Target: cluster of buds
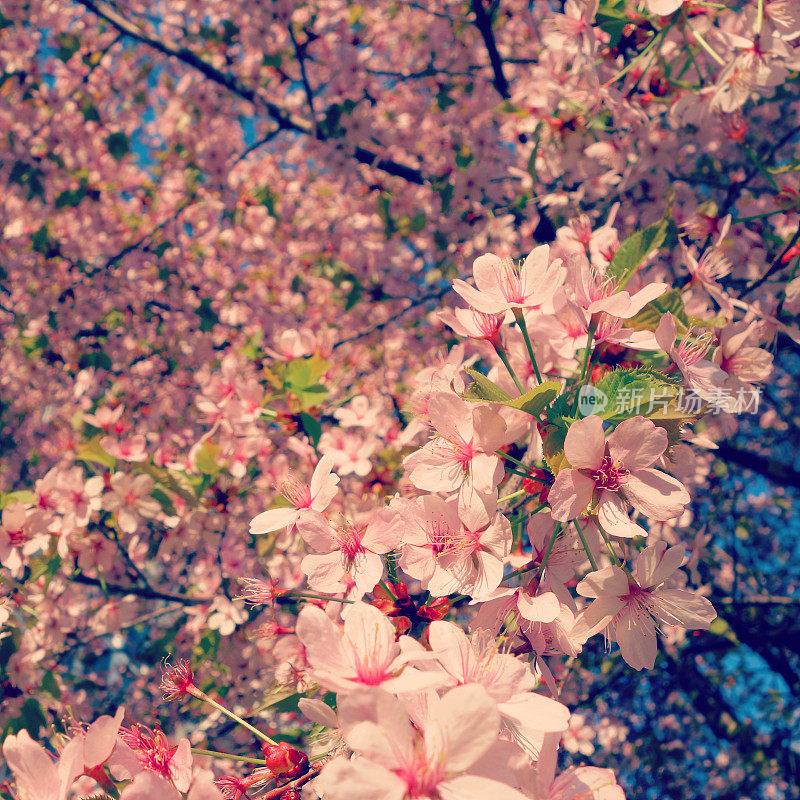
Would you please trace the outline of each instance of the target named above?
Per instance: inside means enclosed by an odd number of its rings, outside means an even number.
[[[275,744],[263,743],[262,748],[266,763],[266,768],[275,780],[289,781],[301,777],[309,771],[309,758],[305,753],[293,747],[287,742],[279,742]]]
[[[373,593],[375,598],[371,604],[377,608],[392,621],[397,631],[398,636],[409,632],[414,626],[423,627],[430,622],[443,619],[450,611],[451,601],[444,597],[432,598],[427,602],[418,606],[409,595],[408,589],[405,583],[398,582],[375,587]]]
[[[534,495],[539,495],[539,503],[544,505],[547,501],[547,497],[549,489],[549,482],[547,473],[543,469],[535,468],[530,468],[528,476],[522,479],[522,488],[527,494]]]

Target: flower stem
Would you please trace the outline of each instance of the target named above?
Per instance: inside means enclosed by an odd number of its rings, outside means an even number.
[[[191,748],[191,753],[199,755],[205,755],[217,758],[221,758],[259,765],[265,765],[266,761],[263,759],[257,759],[245,756],[234,755],[206,749],[196,748]]]
[[[542,377],[539,370],[534,353],[531,341],[528,332],[524,316],[521,310],[515,308],[513,313],[518,324],[524,340],[538,383],[542,384]]]
[[[274,740],[219,703],[200,690],[197,690],[197,694],[192,695],[206,702],[211,705],[219,711],[251,732],[258,738],[267,743],[273,745],[277,744]]]
[[[530,470],[524,463],[505,453],[500,450],[495,450],[495,454],[507,460],[508,460],[522,468],[525,472],[526,476],[530,474]]]
[[[549,542],[541,564],[539,570],[540,579],[543,575],[548,561],[553,548],[558,536],[561,531],[561,523],[556,523],[553,533]]]
[[[320,600],[350,604],[355,601],[330,596],[307,593],[297,593],[291,592],[288,596],[292,598],[305,599]]]
[[[577,520],[572,520],[575,526],[580,538],[588,559],[593,571],[597,571],[598,567],[589,547],[583,532]]]
[[[612,545],[608,536],[606,532],[598,524],[598,527],[605,542],[608,550],[613,562],[618,566],[622,567],[622,563],[619,558],[614,551]]]
[[[526,494],[527,493],[525,489],[521,489],[509,495],[502,497],[498,499],[498,503],[509,501]]]
[[[495,347],[495,351],[505,366],[508,372],[512,378],[521,396],[525,392],[522,385],[512,367],[505,351],[502,347]]]

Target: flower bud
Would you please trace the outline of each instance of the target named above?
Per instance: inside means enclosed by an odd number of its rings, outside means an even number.
[[[288,742],[280,742],[275,745],[265,743],[262,747],[267,767],[275,778],[281,778],[289,780],[300,777],[308,771],[309,765],[309,760],[307,755],[293,747]]]

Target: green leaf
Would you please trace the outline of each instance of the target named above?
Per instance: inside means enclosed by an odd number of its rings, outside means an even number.
[[[59,59],[66,63],[80,48],[80,40],[76,34],[63,32],[56,35],[55,38],[58,45],[58,49],[56,54]]]
[[[62,191],[55,199],[55,209],[59,210],[66,207],[77,207],[87,194],[86,185],[82,185],[76,189],[70,189]]]
[[[15,502],[26,504],[32,504],[34,500],[34,493],[29,490],[17,490],[17,491],[6,493],[0,493],[0,509],[4,508],[8,505]]]
[[[560,389],[560,384],[553,381],[546,381],[517,398],[503,404],[525,412],[534,416],[539,416],[550,403],[559,395]]]
[[[625,286],[641,265],[649,254],[663,245],[670,227],[672,204],[671,198],[664,216],[660,221],[640,231],[635,232],[622,243],[609,264],[607,274],[617,279],[620,290]]]
[[[322,432],[322,425],[316,418],[305,412],[300,412],[300,421],[303,429],[315,447],[318,445]]]
[[[199,307],[194,311],[200,319],[200,332],[209,332],[219,321],[219,317],[211,306],[211,300],[205,297],[201,302]]]
[[[78,364],[80,369],[92,368],[96,369],[111,370],[113,366],[111,359],[105,352],[98,350],[82,354],[79,359]]]
[[[119,161],[130,152],[130,143],[126,134],[120,131],[112,134],[107,137],[105,141],[109,152],[115,160]]]
[[[176,510],[173,502],[167,493],[157,486],[152,489],[150,495],[157,500],[161,506],[164,513],[170,516],[175,516]]]
[[[220,471],[221,467],[218,462],[219,446],[208,439],[199,450],[195,458],[195,467],[202,473],[206,475],[214,475]]]
[[[481,373],[472,369],[468,368],[464,370],[473,378],[473,383],[468,386],[466,392],[461,396],[467,400],[495,402],[504,404],[512,400],[511,396],[507,392]]]
[[[99,442],[103,438],[103,434],[99,434],[92,439],[81,446],[76,453],[76,459],[84,461],[88,463],[96,463],[109,469],[113,469],[116,464],[116,458],[101,447]]]
[[[606,398],[606,403],[603,409],[598,412],[599,416],[613,425],[633,416],[649,416],[654,415],[674,401],[680,388],[663,374],[647,368],[617,369],[600,379],[594,386],[595,390],[604,394]]]
[[[189,479],[184,472],[171,471],[163,467],[157,467],[151,463],[142,462],[134,466],[134,471],[148,474],[155,482],[159,483],[169,491],[180,497],[191,507],[198,507],[197,496],[193,490]]]
[[[294,359],[287,364],[284,374],[284,382],[289,389],[297,391],[316,385],[329,366],[327,360],[318,355],[309,357]]]
[[[547,381],[528,391],[519,397],[513,398],[499,386],[476,370],[466,369],[465,371],[473,378],[473,382],[462,396],[465,400],[492,402],[504,405],[537,416],[560,394],[560,384],[554,381]]]
[[[679,332],[685,332],[691,324],[686,312],[680,291],[671,288],[662,295],[649,303],[638,313],[626,323],[626,326],[638,330],[655,330],[664,315],[669,312],[675,318]]]

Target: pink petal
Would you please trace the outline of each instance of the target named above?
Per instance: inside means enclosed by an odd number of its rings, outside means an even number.
[[[458,293],[471,307],[481,312],[491,314],[505,312],[509,306],[500,295],[491,294],[478,290],[462,280],[454,280],[452,286],[454,291]]]
[[[358,590],[363,594],[372,591],[383,576],[384,568],[383,560],[376,554],[370,552],[366,552],[356,558],[350,572]]]
[[[258,535],[283,529],[296,522],[299,513],[295,507],[282,507],[267,510],[259,514],[253,518],[250,524],[250,533],[254,535]]]
[[[102,716],[92,723],[86,732],[84,751],[85,766],[92,768],[103,763],[108,759],[116,744],[116,738],[124,716],[124,707],[120,707],[114,717]]]
[[[548,501],[551,507],[551,515],[556,520],[565,521],[577,518],[584,512],[591,501],[594,491],[595,485],[593,480],[574,469],[563,469],[558,474],[548,496]]]
[[[191,781],[192,767],[192,757],[189,740],[184,738],[179,741],[177,749],[170,762],[169,768],[171,780],[175,786],[180,792],[184,792],[188,791]]]
[[[296,626],[296,635],[305,648],[307,659],[312,668],[326,668],[338,671],[351,671],[349,663],[345,657],[342,643],[343,633],[321,608],[306,604],[301,610],[298,616]]]
[[[590,598],[606,595],[624,595],[629,593],[629,583],[626,574],[617,566],[611,565],[590,573],[577,584],[576,590],[579,595]]]
[[[662,317],[655,331],[656,341],[664,352],[671,354],[674,348],[677,330],[677,326],[674,318],[671,313],[667,312]]]
[[[318,552],[324,553],[338,549],[338,542],[334,531],[328,520],[319,512],[308,510],[298,515],[297,526],[297,531],[303,539],[310,547]]]
[[[670,288],[668,284],[664,283],[650,283],[637,292],[630,296],[630,303],[627,314],[625,318],[629,318],[637,314],[646,305],[662,295]]]
[[[188,795],[187,800],[223,800],[223,796],[214,783],[214,774],[209,770],[203,770],[195,775]]]
[[[470,442],[473,437],[473,410],[468,403],[457,396],[448,392],[437,392],[430,397],[427,407],[428,416],[437,432],[452,442]]]
[[[669,578],[680,568],[686,551],[682,545],[678,545],[668,548],[666,542],[660,541],[649,546],[638,556],[635,571],[636,578],[640,585],[647,588],[656,586]]]
[[[689,494],[680,482],[672,476],[655,469],[638,469],[629,476],[623,487],[625,496],[629,503],[646,516],[655,520],[667,520],[679,516],[683,511],[685,506],[690,500]]]
[[[407,787],[405,782],[393,773],[381,766],[365,759],[351,760],[344,758],[337,758],[325,765],[316,782],[327,800],[404,800]]]
[[[368,525],[361,542],[362,546],[375,553],[384,554],[399,546],[403,530],[403,521],[399,513],[388,508],[382,508],[375,515]]]
[[[522,731],[528,731],[532,733],[549,732],[562,732],[567,729],[571,711],[565,705],[555,700],[533,692],[526,692],[515,695],[508,701],[501,703],[498,707],[502,718],[512,719]]]
[[[617,614],[614,631],[623,659],[632,667],[637,670],[653,668],[657,653],[657,641],[654,623],[650,615],[632,606],[627,606]]]
[[[399,652],[399,647],[395,641],[395,628],[391,621],[375,607],[358,601],[344,610],[344,634],[348,643],[352,648],[357,671],[360,664],[368,664],[386,669]]]
[[[476,775],[461,775],[442,782],[437,786],[438,796],[442,800],[527,800],[526,795],[506,784],[484,777]]]
[[[552,592],[545,592],[536,596],[531,596],[524,592],[520,592],[518,599],[518,609],[521,616],[530,621],[549,623],[556,619],[560,612],[560,604],[556,595]]]
[[[632,470],[650,467],[664,452],[668,444],[668,438],[666,429],[656,426],[651,420],[638,416],[622,421],[608,437],[609,452],[615,462],[621,462],[627,469]]]
[[[438,442],[434,440],[405,458],[403,463],[410,481],[418,488],[431,492],[441,491],[446,492],[456,491],[464,481],[466,473],[452,450],[447,449]]]
[[[653,611],[654,616],[662,623],[678,625],[691,630],[698,629],[707,630],[717,615],[712,604],[705,598],[690,591],[672,588],[663,588],[656,591],[652,596],[654,606]]]
[[[450,689],[431,709],[431,716],[425,731],[425,754],[430,763],[437,763],[441,760],[446,764],[449,772],[454,773],[467,769],[490,748],[497,738],[500,720],[496,705],[483,687],[477,684],[470,684]]]
[[[358,690],[340,699],[338,707],[339,722],[348,746],[358,753],[390,769],[396,768],[408,756],[413,752],[414,732],[405,710],[400,702],[388,692],[376,688]]]
[[[502,416],[493,409],[487,406],[477,406],[472,412],[475,445],[487,453],[491,453],[506,444],[506,423]]]
[[[594,415],[578,420],[570,425],[564,443],[564,451],[569,464],[576,469],[595,469],[599,467],[605,453],[605,437],[602,421],[599,416]]]
[[[64,796],[66,789],[61,784],[55,763],[44,748],[32,739],[27,731],[23,729],[19,734],[7,736],[3,743],[2,752],[6,762],[17,783],[22,795],[34,800],[53,800]]]
[[[301,569],[308,577],[309,584],[315,589],[322,592],[337,593],[346,590],[346,585],[342,580],[346,574],[340,552],[334,552],[329,554],[310,554],[304,557],[301,563]]]
[[[598,507],[598,521],[603,529],[611,535],[624,538],[631,538],[637,536],[647,536],[647,531],[630,519],[628,515],[627,505],[618,494],[603,490]]]
[[[504,269],[503,260],[496,255],[490,253],[479,256],[473,263],[473,275],[477,289],[483,293],[501,298],[503,297],[499,280],[499,277]]]
[[[152,800],[156,798],[160,800],[180,800],[180,794],[174,786],[162,777],[153,772],[145,771],[138,774],[130,785],[125,787],[120,794],[120,800]]]

